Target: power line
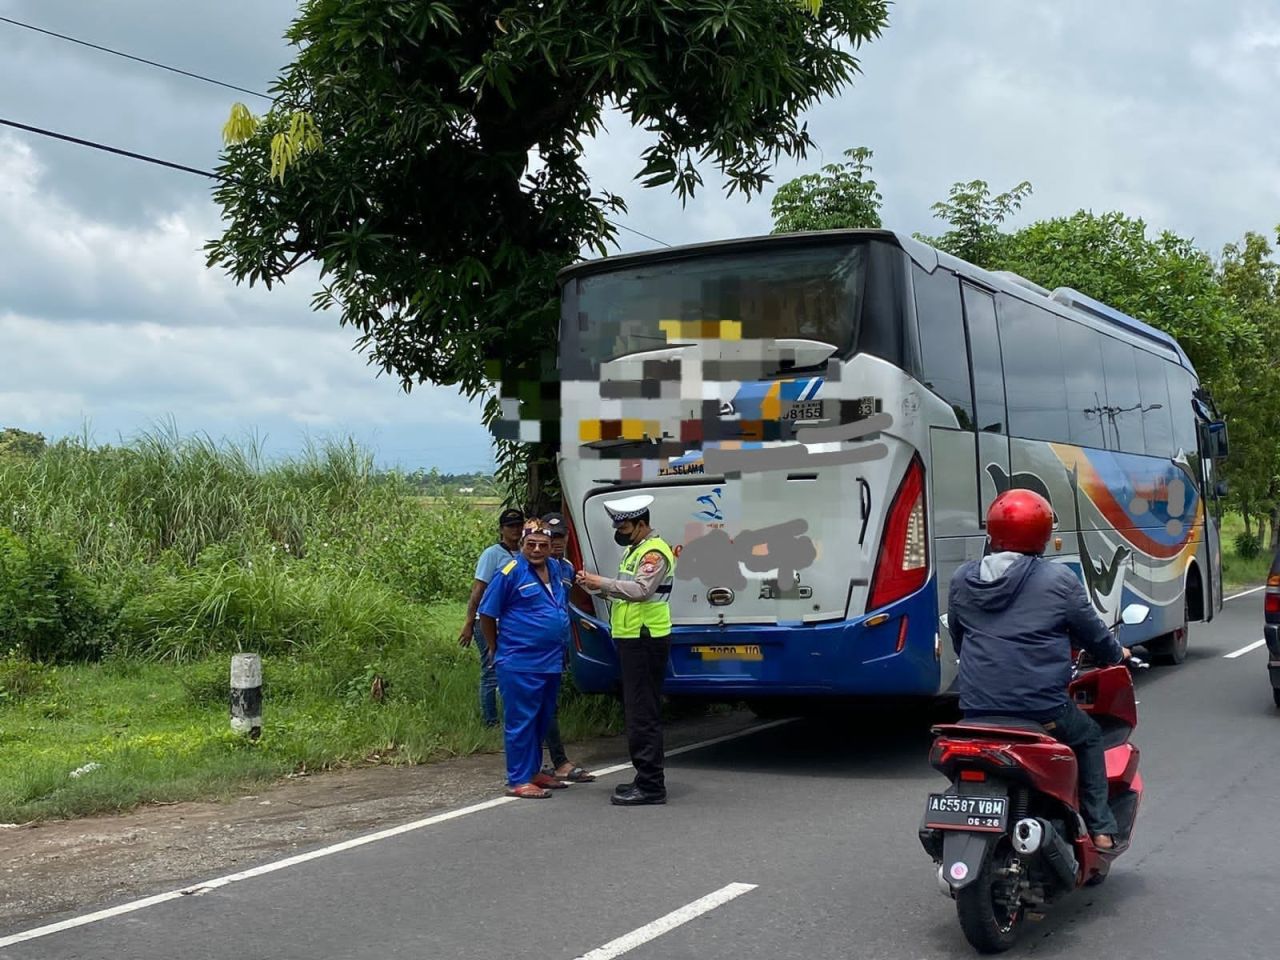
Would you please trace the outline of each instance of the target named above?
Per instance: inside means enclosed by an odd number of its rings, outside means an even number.
[[[22,28],[153,67],[222,87],[251,95],[270,101],[275,99],[269,95],[243,87],[155,61],[46,29],[8,17],[0,16],[0,21]]]
[[[0,117],[0,124],[23,130],[27,132],[164,167],[216,180],[227,180],[228,178],[213,172],[196,168],[121,148]],[[615,227],[638,235],[662,246],[672,246],[663,241],[621,223],[605,218],[606,221]]]
[[[606,222],[617,228],[627,231],[665,247],[670,247],[672,245],[636,229],[614,221],[604,217]]]
[[[263,93],[203,75],[46,29],[5,16],[0,16],[0,21],[15,26],[177,74],[272,101],[276,99]],[[219,180],[218,175],[139,154],[9,121],[0,120],[0,122],[32,132],[105,151]],[[668,243],[641,231],[604,217],[606,222],[617,228],[628,232],[665,247],[671,247]]]
[[[203,75],[137,56],[67,35],[56,32],[5,16],[0,16],[0,21],[15,26],[177,74],[272,101],[276,99],[269,95]],[[148,156],[42,129],[0,119],[0,123],[69,142],[214,179],[222,179],[219,175]],[[671,247],[668,243],[632,227],[604,217],[606,222],[618,229],[623,230],[665,247]]]
[[[217,180],[227,179],[218,174],[105,144],[26,124],[0,117],[0,124],[43,136],[153,164]]]

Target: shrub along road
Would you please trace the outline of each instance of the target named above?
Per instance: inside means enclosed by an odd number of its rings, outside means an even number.
[[[370,844],[0,949],[4,959],[121,955],[140,957],[341,956],[491,958],[534,946],[540,956],[656,960],[660,958],[899,958],[972,957],[915,835],[924,796],[940,779],[927,765],[928,732],[917,725],[797,722],[681,755],[670,762],[669,806],[634,810],[611,808],[605,797],[622,772],[539,803],[513,801]],[[1105,945],[1115,956],[1266,957],[1272,949],[1280,880],[1274,870],[1273,801],[1280,793],[1280,740],[1261,653],[1227,658],[1261,635],[1261,594],[1231,602],[1219,621],[1195,631],[1192,656],[1182,667],[1154,669],[1139,679],[1141,722],[1136,736],[1149,789],[1134,844],[1105,886],[1075,896],[1028,929],[1018,955],[1068,958]]]

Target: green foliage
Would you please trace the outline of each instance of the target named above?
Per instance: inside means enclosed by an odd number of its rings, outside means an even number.
[[[16,428],[8,427],[0,431],[0,459],[7,458],[34,458],[40,456],[46,448],[46,440],[42,434],[29,432]]]
[[[1280,523],[1280,378],[1276,376],[1280,361],[1280,267],[1272,258],[1273,251],[1265,236],[1248,232],[1241,243],[1226,246],[1219,265],[1218,282],[1233,312],[1253,337],[1249,348],[1231,351],[1231,377],[1215,388],[1216,398],[1230,419],[1232,454],[1223,467],[1235,506],[1247,515],[1268,517],[1273,533],[1265,545],[1273,546]]]
[[[1262,551],[1261,544],[1256,534],[1241,532],[1235,536],[1233,544],[1236,556],[1244,560],[1252,560],[1258,557]]]
[[[1023,200],[1032,193],[1032,185],[1024,180],[1010,190],[992,197],[989,185],[984,181],[956,182],[950,190],[948,199],[933,205],[934,216],[948,224],[950,229],[937,238],[923,237],[919,238],[946,252],[982,267],[993,269],[1004,256],[1008,237],[999,227],[1022,207]]]
[[[883,199],[874,180],[870,179],[872,151],[863,146],[845,151],[846,163],[824,165],[820,173],[801,176],[781,186],[773,198],[771,209],[775,233],[881,227],[880,211]]]
[[[239,282],[275,284],[308,260],[319,262],[322,287],[313,300],[317,309],[333,309],[378,367],[399,377],[405,389],[424,382],[458,386],[469,398],[527,378],[519,365],[552,347],[558,316],[554,274],[588,248],[604,253],[617,235],[607,216],[626,210],[620,196],[592,188],[581,160],[586,139],[601,132],[607,107],[653,136],[639,160],[638,180],[690,197],[703,182],[696,163],[709,161],[725,176],[730,192],[759,193],[779,156],[803,157],[814,142],[799,119],[814,102],[843,90],[858,74],[857,47],[879,35],[887,21],[887,0],[742,0],[644,0],[306,0],[287,35],[299,51],[274,85],[276,101],[264,118],[254,118],[239,104],[228,123],[217,198],[226,222],[225,233],[207,246],[209,264],[224,268]]]
[[[100,596],[91,583],[75,569],[67,550],[41,536],[26,544],[9,530],[0,528],[0,650],[12,650],[26,660],[41,662],[60,662],[97,657],[107,633],[107,614]]]
[[[0,659],[0,704],[16,702],[38,696],[47,696],[56,690],[56,671],[44,664],[20,657],[16,649]]]

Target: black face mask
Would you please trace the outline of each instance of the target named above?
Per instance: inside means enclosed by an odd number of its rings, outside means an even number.
[[[626,534],[620,530],[615,530],[614,535],[615,542],[621,546],[630,546],[632,543],[631,535]]]

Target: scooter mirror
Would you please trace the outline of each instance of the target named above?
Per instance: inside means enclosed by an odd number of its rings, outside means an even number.
[[[1150,608],[1142,604],[1134,603],[1126,607],[1123,611],[1121,617],[1122,622],[1127,625],[1136,625],[1144,622],[1148,619],[1150,612]]]

